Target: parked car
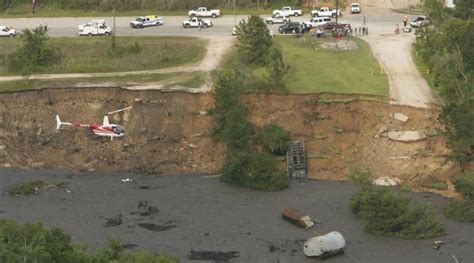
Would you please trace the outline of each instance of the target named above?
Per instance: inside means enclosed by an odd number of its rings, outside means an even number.
[[[411,21],[410,24],[411,27],[416,28],[422,27],[427,25],[429,22],[428,18],[425,16],[418,16],[418,17]]]
[[[334,22],[329,22],[322,26],[322,29],[325,31],[331,31],[335,29],[351,30],[351,26],[350,24],[342,23],[337,23],[337,24]]]
[[[353,13],[355,13],[359,14],[361,11],[361,7],[359,3],[352,3],[351,6],[351,13],[355,14]]]
[[[190,10],[187,14],[191,17],[195,16],[196,17],[210,17],[215,18],[219,16],[221,16],[221,12],[219,9],[215,9],[209,10],[205,7],[200,7],[194,10]]]
[[[112,28],[106,25],[104,20],[92,20],[91,22],[84,24],[82,24],[78,26],[79,32],[79,36],[90,36],[107,35],[107,36],[112,34]]]
[[[266,23],[269,24],[279,24],[283,23],[285,24],[291,22],[291,20],[288,16],[284,16],[279,14],[276,14],[271,17],[266,18]]]
[[[298,22],[291,22],[280,26],[278,29],[279,33],[284,34],[292,33],[297,34],[310,32],[309,31],[310,28],[307,27],[303,24]]]
[[[232,29],[232,36],[237,36],[239,33],[238,29],[235,25]]]
[[[162,17],[159,17],[155,15],[151,15],[153,16],[144,16],[138,17],[133,21],[130,22],[130,27],[133,28],[142,28],[152,26],[158,26],[163,25],[164,21]]]
[[[16,35],[16,30],[10,27],[2,26],[0,26],[0,37],[15,37]]]
[[[286,6],[278,10],[274,10],[272,14],[274,15],[278,14],[284,16],[300,16],[303,14],[301,9],[293,9],[289,6]]]
[[[325,25],[327,23],[332,21],[330,17],[314,17],[316,18],[312,18],[308,21],[304,22],[305,25],[310,28],[316,28],[314,27]]]
[[[340,10],[331,9],[327,7],[322,7],[318,10],[313,10],[311,11],[311,15],[314,17],[320,17],[318,16],[327,17],[334,17],[339,16],[337,17],[342,17],[342,14]]]
[[[182,22],[182,25],[184,28],[199,27],[205,28],[213,26],[213,24],[211,20],[207,19],[203,19],[195,17],[191,17],[191,18]]]

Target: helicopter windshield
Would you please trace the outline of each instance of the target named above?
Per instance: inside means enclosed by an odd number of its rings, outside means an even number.
[[[117,126],[115,127],[114,128],[114,133],[117,134],[124,134],[125,132],[124,128],[120,127],[122,126]]]

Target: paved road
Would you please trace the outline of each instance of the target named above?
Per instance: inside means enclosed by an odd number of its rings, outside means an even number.
[[[210,28],[200,30],[196,28],[184,29],[180,23],[188,17],[182,16],[168,16],[164,18],[165,22],[164,26],[139,29],[134,29],[130,28],[129,23],[136,17],[116,17],[116,32],[118,36],[144,36],[167,35],[181,35],[186,36],[191,35],[195,36],[214,35],[231,35],[232,27],[247,16],[225,16],[213,19],[215,25]],[[33,28],[42,24],[47,24],[50,36],[76,36],[78,31],[77,26],[82,23],[88,22],[92,19],[105,19],[107,24],[113,25],[113,17],[98,18],[78,17],[74,18],[70,18],[0,18],[0,25],[12,26],[17,29]],[[367,17],[367,24],[375,23],[388,26],[392,29],[397,21],[401,21],[402,14],[393,13],[393,15],[379,14]],[[340,21],[355,24],[362,24],[363,15],[346,14]],[[302,22],[309,20],[310,17],[306,16],[291,19],[294,21]],[[276,33],[279,25],[273,25],[269,27]]]
[[[22,222],[42,222],[48,226],[58,226],[73,237],[73,243],[86,243],[92,250],[105,246],[109,237],[138,245],[138,248],[157,252],[164,251],[180,257],[183,262],[191,262],[185,258],[191,250],[238,251],[241,256],[229,262],[286,262],[319,262],[303,256],[302,241],[314,236],[336,230],[341,232],[347,241],[346,254],[329,259],[330,262],[422,262],[426,263],[452,262],[451,253],[464,262],[473,262],[474,258],[474,225],[466,223],[458,223],[446,220],[447,235],[436,239],[418,240],[402,240],[394,238],[381,238],[363,232],[363,221],[350,212],[347,206],[348,199],[357,189],[353,186],[344,182],[307,180],[292,182],[290,188],[281,192],[262,192],[226,185],[217,178],[206,178],[202,175],[153,176],[113,173],[80,173],[52,170],[34,170],[0,169],[0,190],[6,191],[18,183],[30,180],[43,180],[47,182],[68,181],[67,189],[51,189],[40,195],[24,197],[15,197],[0,195],[0,216]],[[323,223],[307,230],[292,225],[281,218],[281,209],[287,206],[298,208]],[[412,193],[413,197],[422,202],[432,204],[441,212],[448,200],[434,194]],[[137,202],[147,200],[149,205],[155,206],[160,210],[156,215],[141,216],[137,213]],[[175,227],[163,232],[154,232],[138,227],[140,223],[163,224],[169,220]],[[124,224],[116,227],[105,227],[106,218],[115,217],[121,212]],[[434,240],[444,241],[440,251],[432,250]],[[121,182],[121,178],[130,178],[135,181],[131,183]],[[154,187],[148,190],[139,189],[144,186]],[[275,245],[274,249],[270,252],[270,244]]]

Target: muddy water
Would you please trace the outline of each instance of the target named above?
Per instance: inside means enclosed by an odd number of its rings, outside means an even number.
[[[351,213],[347,207],[347,201],[356,190],[354,186],[342,182],[330,181],[292,181],[290,189],[275,193],[258,192],[230,186],[220,183],[219,179],[197,174],[170,176],[156,176],[120,173],[80,173],[57,170],[34,170],[0,169],[0,188],[4,194],[0,196],[1,217],[14,219],[20,222],[41,222],[48,226],[56,226],[62,228],[73,237],[74,243],[86,243],[92,250],[105,246],[108,238],[116,238],[132,247],[160,252],[164,251],[178,256],[186,263],[191,251],[238,252],[239,256],[230,262],[315,262],[304,257],[301,244],[307,238],[335,230],[340,231],[347,240],[347,249],[343,255],[332,258],[330,262],[452,262],[451,253],[464,262],[474,262],[474,225],[446,221],[448,235],[436,239],[408,241],[391,238],[380,238],[362,232],[363,222]],[[37,195],[25,197],[12,197],[5,193],[15,184],[26,180],[63,181],[70,183],[65,189],[52,189]],[[323,223],[310,230],[301,229],[283,220],[280,214],[284,206],[296,207]],[[418,200],[431,203],[439,210],[445,206],[448,200],[437,195],[417,193],[412,195]],[[121,225],[105,228],[106,220],[121,215]],[[151,231],[140,226],[173,226],[164,231]],[[434,240],[444,241],[439,252],[432,249]],[[157,208],[150,216],[142,213],[150,206]]]

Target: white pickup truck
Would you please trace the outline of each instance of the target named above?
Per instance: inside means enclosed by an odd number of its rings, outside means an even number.
[[[208,19],[202,19],[195,17],[191,17],[191,18],[182,22],[182,25],[184,28],[199,27],[205,28],[210,27],[213,25],[212,21]]]
[[[158,26],[163,25],[164,21],[162,17],[159,17],[155,15],[150,15],[152,16],[144,16],[138,17],[134,20],[130,22],[130,27],[133,28],[142,28],[152,26]]]
[[[273,13],[273,15],[277,15],[278,14],[284,16],[300,16],[303,14],[301,9],[293,9],[289,6],[286,6],[278,10],[274,10]]]
[[[191,17],[210,17],[215,18],[221,15],[221,13],[219,9],[215,9],[209,10],[205,7],[200,7],[196,9],[189,11],[188,14]]]
[[[0,26],[0,37],[15,37],[16,35],[16,31],[15,29],[4,26]]]
[[[106,25],[104,20],[92,20],[91,22],[84,24],[82,24],[78,26],[79,32],[79,36],[93,36],[104,35],[108,36],[112,34],[112,28]]]
[[[331,9],[327,7],[322,7],[318,10],[313,10],[311,11],[311,15],[314,17],[318,16],[325,17],[334,17],[339,16],[337,17],[342,17],[342,14],[340,10]]]

